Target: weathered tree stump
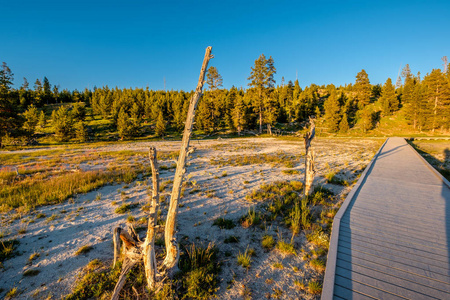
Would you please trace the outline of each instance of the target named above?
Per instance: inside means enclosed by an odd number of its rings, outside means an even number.
[[[305,149],[305,182],[304,195],[305,197],[313,193],[314,189],[313,184],[315,173],[315,160],[313,146],[312,148],[311,143],[315,136],[315,125],[314,120],[310,117],[311,128],[310,126],[310,131],[306,133],[304,137]]]
[[[131,269],[138,263],[143,261],[146,275],[147,283],[149,289],[155,289],[157,282],[157,268],[154,243],[155,241],[155,231],[157,227],[157,210],[158,202],[159,180],[159,175],[157,159],[157,152],[155,148],[151,146],[149,153],[152,175],[152,191],[151,204],[148,222],[148,227],[146,237],[142,243],[131,225],[126,231],[120,227],[115,228],[113,237],[114,245],[114,266],[118,260],[120,249],[120,239],[123,243],[123,252],[124,259],[120,276],[113,292],[112,299],[114,300],[119,298],[119,294],[126,281],[126,276]]]

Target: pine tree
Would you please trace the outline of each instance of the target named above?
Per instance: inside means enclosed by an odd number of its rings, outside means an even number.
[[[40,107],[42,103],[43,99],[42,83],[41,82],[39,79],[36,79],[34,86],[34,102],[36,105],[36,106]]]
[[[120,108],[117,119],[117,128],[120,139],[128,138],[130,135],[130,127],[129,116],[126,112],[124,108],[122,108],[124,107]]]
[[[361,116],[360,119],[360,123],[362,127],[364,133],[365,133],[373,128],[373,114],[371,110],[367,107],[359,111]]]
[[[74,127],[75,133],[75,137],[78,142],[82,143],[87,141],[88,136],[86,127],[83,121],[79,121],[75,123]]]
[[[430,119],[432,131],[440,127],[442,128],[440,129],[449,128],[450,118],[450,87],[447,79],[441,71],[440,69],[433,69],[431,73],[424,77],[423,83],[426,89],[425,92],[426,99],[431,110],[430,112],[431,114]]]
[[[236,128],[238,135],[241,135],[241,131],[243,131],[246,124],[245,113],[246,109],[243,97],[241,95],[237,95],[236,98],[233,110],[232,111],[232,117],[234,128]]]
[[[74,121],[78,122],[80,121],[84,121],[86,116],[86,112],[85,103],[83,102],[77,102],[73,104],[72,111],[72,116],[74,120]]]
[[[391,115],[394,111],[398,110],[399,103],[397,97],[395,93],[395,88],[392,83],[392,79],[388,78],[385,83],[383,87],[382,92],[380,99],[382,106],[382,110],[384,115],[387,116]]]
[[[130,118],[131,116],[130,123],[131,126],[130,130],[130,134],[133,136],[137,136],[139,133],[139,131],[141,124],[140,109],[138,104],[136,103],[134,103],[131,109],[131,113]]]
[[[39,128],[43,129],[45,127],[46,123],[46,119],[44,111],[41,111],[39,117],[38,124],[37,124]]]
[[[333,90],[328,98],[325,102],[324,105],[325,113],[324,117],[325,119],[325,123],[328,128],[328,131],[332,133],[337,132],[339,129],[340,115],[340,109],[339,102],[336,91],[334,90]]]
[[[73,124],[73,120],[71,115],[65,106],[61,106],[57,111],[53,111],[51,119],[53,130],[55,133],[55,139],[61,142],[69,140],[72,134]]]
[[[166,129],[166,123],[163,116],[162,112],[160,112],[157,119],[155,131],[156,135],[161,137],[164,136]]]
[[[37,108],[32,104],[28,107],[28,108],[23,114],[25,121],[23,126],[24,128],[28,133],[30,135],[34,134],[36,126],[37,126],[39,120],[39,116]]]
[[[210,90],[213,91],[214,91],[222,87],[223,81],[222,77],[218,72],[217,68],[213,66],[212,66],[208,68],[207,75],[206,74],[207,78],[206,82],[208,85]]]
[[[4,61],[0,69],[0,149],[2,146],[2,141],[5,136],[14,136],[20,133],[19,130],[22,126],[23,121],[21,117],[18,112],[18,106],[13,96],[12,92],[12,88],[14,77],[12,72]]]
[[[51,86],[47,77],[44,77],[43,82],[42,89],[43,95],[43,99],[46,103],[47,104],[53,100],[52,97]]]
[[[262,53],[259,58],[255,62],[254,67],[251,67],[251,73],[248,79],[250,82],[248,85],[255,90],[252,99],[252,103],[258,114],[259,118],[259,132],[262,133],[263,115],[265,108],[265,98],[267,104],[267,100],[266,96],[269,88],[273,87],[275,82],[274,77],[276,70],[274,66],[274,61],[271,56],[268,60]]]
[[[344,113],[341,120],[339,124],[339,132],[342,133],[347,133],[349,129],[348,117],[346,113]]]
[[[358,100],[358,105],[359,109],[361,109],[370,103],[370,97],[372,93],[372,90],[368,75],[364,69],[357,74],[354,89],[355,87],[357,102]]]

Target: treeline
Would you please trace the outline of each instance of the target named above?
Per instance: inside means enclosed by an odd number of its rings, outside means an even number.
[[[420,73],[414,76],[407,64],[395,85],[389,77],[383,85],[372,85],[365,70],[358,73],[354,84],[336,87],[332,84],[325,86],[311,85],[301,89],[298,80],[285,83],[283,79],[276,87],[274,77],[276,70],[273,58],[261,55],[251,68],[247,89],[233,87],[229,89],[222,88],[222,78],[216,67],[209,67],[207,75],[207,89],[198,105],[195,129],[208,134],[225,131],[240,134],[246,130],[261,134],[264,129],[271,134],[274,128],[292,131],[300,129],[310,116],[315,116],[325,132],[346,134],[349,130],[365,133],[375,128],[381,117],[396,114],[400,109],[414,130],[421,131],[436,131],[447,132],[450,128],[450,72],[443,73],[437,68],[421,79]],[[57,141],[73,140],[82,141],[89,139],[91,129],[87,117],[87,111],[91,112],[90,120],[101,119],[108,123],[116,132],[118,138],[131,138],[144,135],[163,135],[182,132],[192,92],[176,91],[155,91],[147,89],[123,89],[104,87],[91,90],[77,91],[59,90],[59,86],[52,86],[47,78],[35,82],[34,89],[30,88],[26,78],[21,88],[13,89],[13,73],[4,62],[0,71],[0,142],[6,138],[21,137],[26,140],[30,140],[45,127],[50,127]],[[54,108],[50,115],[49,108]]]

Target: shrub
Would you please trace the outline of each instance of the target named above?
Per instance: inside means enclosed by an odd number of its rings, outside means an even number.
[[[267,235],[267,234],[263,236],[261,244],[263,248],[268,249],[270,249],[274,247],[275,243],[274,239],[271,235]]]
[[[250,255],[249,250],[248,247],[244,253],[241,253],[239,250],[239,254],[237,256],[237,261],[238,265],[242,266],[243,267],[248,269],[250,267],[251,261],[251,253]]]
[[[129,204],[123,204],[115,210],[115,213],[122,214],[124,214],[128,212],[132,209],[138,206],[138,204],[136,203],[131,203]]]
[[[218,274],[220,270],[219,264],[217,262],[217,258],[218,248],[211,242],[207,247],[199,246],[193,244],[185,249],[186,255],[183,255],[180,259],[180,268],[183,273],[183,278],[184,298],[197,299],[210,299],[217,289],[216,287],[218,283]]]
[[[226,219],[222,217],[220,217],[213,222],[213,226],[217,226],[221,229],[231,229],[235,227],[236,226],[232,219]]]
[[[322,291],[322,284],[320,282],[316,281],[310,281],[308,285],[308,290],[310,294],[317,295],[321,293]]]
[[[254,206],[253,208],[249,208],[249,210],[247,214],[242,217],[240,221],[241,225],[245,228],[247,228],[253,225],[258,225],[260,222],[260,218],[259,213],[256,213]]]
[[[276,247],[279,251],[285,254],[291,254],[296,255],[296,252],[293,244],[285,242],[282,237],[283,236],[280,236],[277,244]]]
[[[14,256],[14,252],[19,244],[20,243],[16,240],[9,240],[5,241],[0,241],[0,262],[5,260],[9,258]]]

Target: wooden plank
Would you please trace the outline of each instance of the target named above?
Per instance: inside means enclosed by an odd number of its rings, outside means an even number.
[[[339,253],[339,260],[337,261],[337,265],[343,268],[347,268],[350,266],[352,271],[358,271],[352,267],[354,266],[363,267],[372,270],[381,274],[385,274],[394,275],[398,277],[407,281],[415,283],[422,286],[431,287],[438,290],[447,293],[450,299],[450,283],[435,280],[399,269],[393,268],[387,264],[378,264],[373,262],[348,255],[347,254]]]
[[[341,226],[340,233],[346,233],[364,236],[369,237],[377,241],[389,241],[394,244],[406,246],[411,248],[424,249],[430,252],[443,255],[448,255],[448,249],[446,245],[440,244],[432,244],[426,241],[421,240],[412,238],[398,234],[393,233],[389,235],[374,231],[364,228],[360,228],[355,226],[350,229],[347,227]]]
[[[398,285],[402,281],[396,280],[393,283],[378,279],[368,275],[357,272],[352,271],[336,266],[336,275],[344,276],[351,280],[353,285],[356,281],[357,282],[365,286],[368,286],[391,294],[400,296],[405,297],[411,299],[446,299],[444,298],[440,298],[433,295],[429,295],[425,293],[416,291]],[[370,295],[367,290],[360,290],[361,293]],[[387,299],[386,295],[385,297],[380,299]],[[394,279],[391,276],[390,279]],[[352,289],[355,290],[355,288]]]
[[[376,244],[379,251],[382,251],[383,248],[387,251],[392,248],[396,248],[400,251],[403,251],[409,255],[414,256],[420,257],[427,256],[432,259],[436,258],[435,259],[444,263],[448,262],[447,256],[437,253],[430,252],[424,249],[420,249],[402,245],[398,245],[386,240],[381,240],[375,241],[371,238],[359,235],[344,233],[339,234],[339,246],[342,243],[346,243],[352,246],[352,242],[357,241],[359,242],[358,245],[364,243],[371,246],[371,244]]]
[[[433,245],[433,248],[443,249],[445,251],[449,248],[448,246],[447,237],[443,234],[440,236],[435,236],[423,234],[412,230],[408,232],[404,230],[395,228],[390,226],[369,226],[372,224],[352,222],[350,224],[348,221],[342,220],[341,221],[342,226],[341,230],[343,230],[357,233],[362,232],[370,232],[370,235],[372,235],[384,238],[388,240],[401,240],[405,242],[409,242],[421,244],[429,244]]]
[[[396,226],[402,230],[411,231],[415,231],[426,234],[437,236],[444,234],[446,234],[441,231],[437,231],[435,227],[414,226],[414,228],[411,227],[411,222],[402,218],[395,220],[384,215],[380,215],[370,214],[370,211],[362,210],[364,211],[358,211],[358,208],[353,211],[358,213],[348,214],[344,215],[341,221],[357,221],[366,222],[371,225],[386,225],[391,227]],[[450,229],[450,225],[447,225],[448,229]],[[447,230],[447,228],[444,229]]]
[[[353,257],[368,261],[382,265],[389,265],[393,268],[399,269],[408,272],[416,274],[420,276],[429,278],[437,281],[446,282],[450,282],[450,278],[448,274],[448,269],[438,267],[416,262],[413,263],[405,261],[397,260],[391,260],[385,257],[382,257],[368,253],[359,251],[354,249],[350,250],[349,248],[339,247],[338,256],[342,253],[349,255]]]
[[[440,266],[448,264],[448,258],[441,255],[432,254],[424,252],[417,251],[417,249],[408,249],[397,247],[396,246],[386,242],[386,246],[382,246],[368,242],[360,241],[355,239],[349,240],[341,236],[340,242],[340,246],[348,248],[354,247],[361,250],[366,252],[375,254],[375,252],[380,253],[379,256],[384,256],[389,257],[392,261],[396,257],[402,258],[412,262],[416,261],[426,263],[432,265]]]
[[[378,289],[373,287],[353,280],[347,277],[342,276],[337,274],[335,280],[335,290],[337,295],[346,299],[382,299],[403,300],[408,298],[393,294],[389,292]]]

